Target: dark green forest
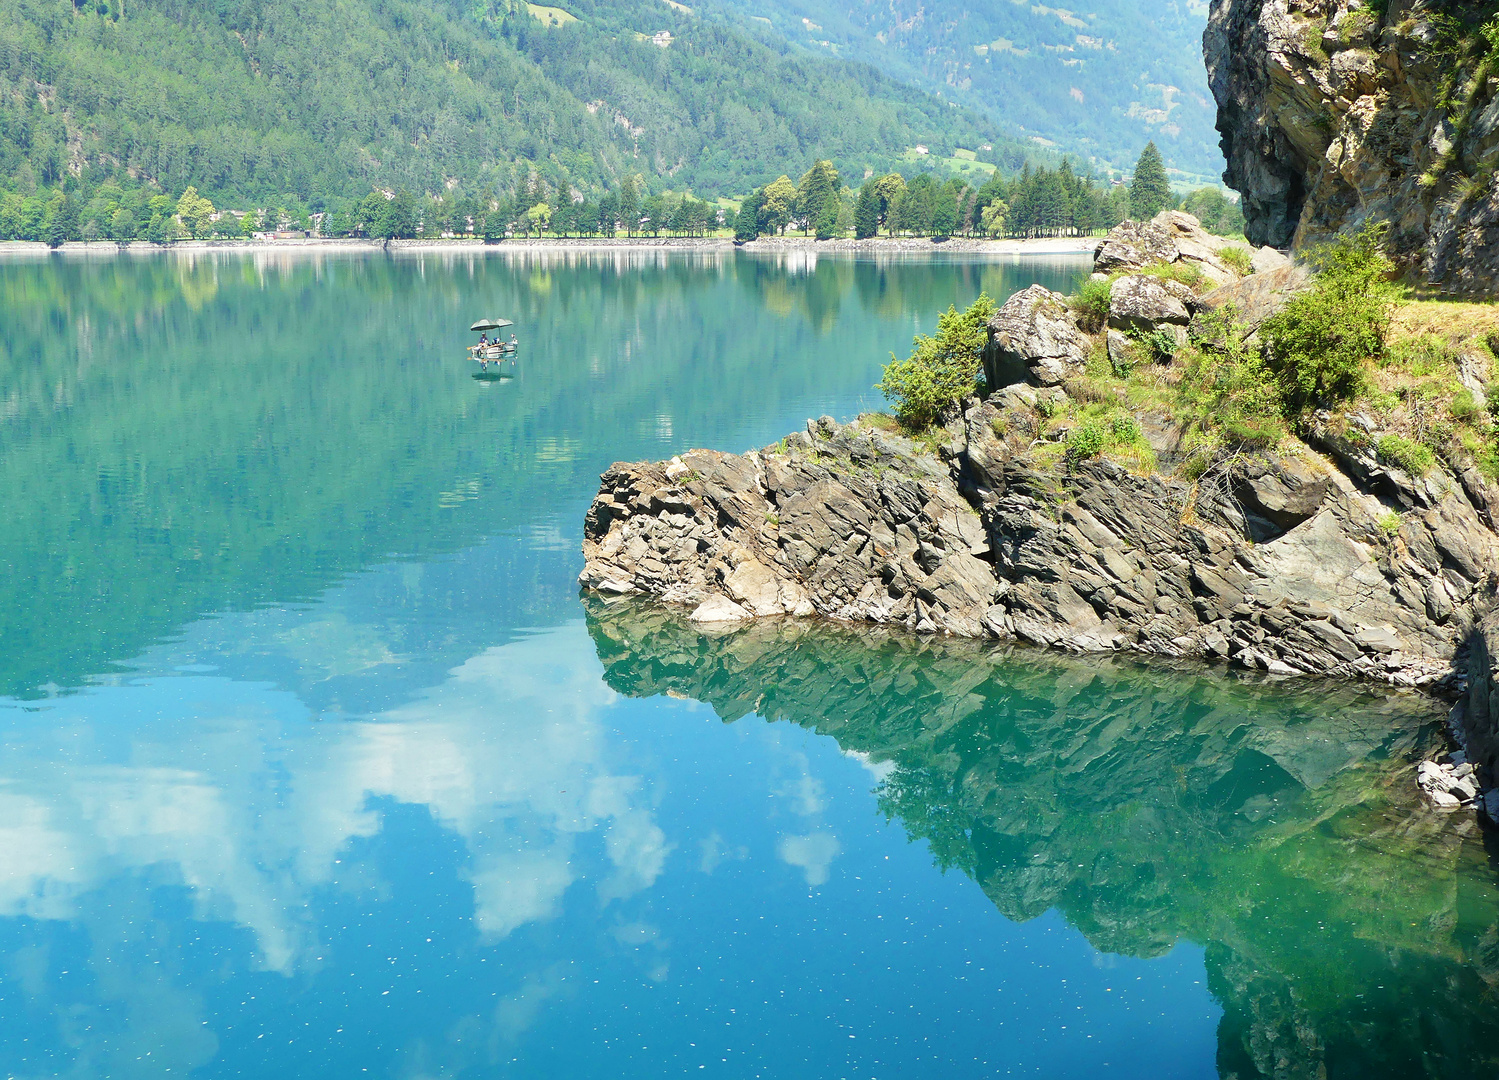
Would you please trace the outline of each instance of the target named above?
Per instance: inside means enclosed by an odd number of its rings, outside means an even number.
[[[818,158],[831,157],[847,175],[888,169],[916,142],[942,147],[990,145],[998,163],[1018,169],[1026,150],[988,121],[897,82],[866,65],[809,56],[773,34],[731,28],[651,0],[577,0],[566,8],[576,21],[543,23],[514,0],[209,0],[0,0],[0,191],[145,185],[176,196],[191,184],[221,207],[303,204],[315,211],[329,198],[360,198],[376,187],[430,194],[512,192],[536,172],[554,189],[600,194],[638,173],[648,185],[711,196],[745,191],[787,170],[796,176]],[[649,39],[663,30],[672,36],[665,48]]]

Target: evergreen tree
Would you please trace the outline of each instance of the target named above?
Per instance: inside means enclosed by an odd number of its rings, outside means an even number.
[[[644,201],[642,208],[642,213],[648,223],[645,227],[649,230],[652,236],[659,236],[661,231],[667,220],[668,211],[665,197],[661,195],[654,195]]]
[[[841,235],[838,225],[841,202],[838,196],[834,195],[824,201],[816,223],[816,240],[830,240]]]
[[[57,248],[77,235],[78,227],[76,203],[66,194],[61,194],[54,201],[48,213],[45,240],[50,247]]]
[[[1162,156],[1153,141],[1149,141],[1139,159],[1130,189],[1130,208],[1132,216],[1139,221],[1149,220],[1173,202]]]
[[[795,214],[803,221],[805,228],[814,228],[821,222],[830,203],[836,202],[839,185],[839,177],[831,162],[826,160],[818,160],[802,177],[798,184],[795,205]],[[834,207],[834,219],[836,219],[836,207]]]
[[[877,236],[880,222],[880,199],[876,191],[877,179],[872,177],[861,186],[854,214],[854,227],[856,239],[867,239]]]
[[[639,231],[641,214],[639,189],[635,177],[631,176],[625,179],[619,195],[619,215],[627,236],[634,236]]]
[[[620,208],[618,195],[611,193],[604,196],[599,205],[599,232],[606,237],[612,237],[616,234]]]
[[[950,184],[937,189],[933,194],[930,230],[933,237],[945,239],[952,234],[957,224],[958,216],[958,208],[957,204],[958,192],[954,186]]]
[[[756,239],[760,234],[759,228],[765,201],[763,189],[756,189],[742,203],[736,217],[735,240],[739,242],[746,242]]]

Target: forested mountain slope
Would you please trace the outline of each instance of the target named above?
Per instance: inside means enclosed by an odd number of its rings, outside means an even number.
[[[1002,139],[998,125],[900,83],[869,66],[810,55],[763,28],[734,28],[658,0],[573,0],[566,9],[535,9],[501,0],[77,0],[0,0],[0,189],[51,186],[88,168],[91,177],[124,172],[178,192],[191,183],[222,203],[257,203],[289,192],[304,198],[358,196],[377,186],[428,191],[510,189],[519,169],[583,191],[608,189],[633,172],[703,194],[736,192],[830,156],[851,176],[890,165],[914,142],[970,147],[989,143],[1018,166],[1024,147]]]
[[[1154,138],[1173,167],[1215,178],[1223,168],[1200,43],[1209,8],[1205,0],[1070,0],[1055,7],[1029,0],[723,0],[746,18],[764,20],[805,49],[869,61],[891,74],[1040,137],[1128,170],[1145,141]]]

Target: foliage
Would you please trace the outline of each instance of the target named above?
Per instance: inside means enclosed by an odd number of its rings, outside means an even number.
[[[1137,220],[1148,220],[1174,203],[1162,156],[1155,143],[1151,141],[1147,143],[1138,160],[1130,187],[1130,207],[1132,216]]]
[[[1391,433],[1380,436],[1375,445],[1379,458],[1386,463],[1393,465],[1414,476],[1422,476],[1435,465],[1435,456],[1429,447],[1396,434]]]
[[[1229,445],[1255,447],[1274,445],[1285,433],[1281,389],[1260,351],[1245,344],[1237,312],[1230,305],[1201,315],[1200,339],[1218,343],[1211,347],[1187,349],[1181,360],[1181,378],[1176,390],[1177,406],[1203,430],[1220,435]]]
[[[638,172],[652,191],[671,185],[708,193],[739,193],[787,168],[800,172],[823,158],[856,175],[893,168],[914,142],[997,146],[1012,157],[1018,147],[991,123],[859,64],[788,50],[783,42],[647,0],[577,0],[568,7],[578,20],[549,30],[515,5],[433,0],[360,0],[310,7],[287,0],[195,4],[182,0],[76,5],[50,0],[0,0],[0,188],[26,195],[62,185],[114,183],[178,193],[190,185],[219,205],[285,205],[288,193],[321,214],[334,199],[355,200],[373,187],[472,199],[521,198],[529,174],[594,198]],[[676,38],[668,50],[636,39],[665,27]]]
[[[868,239],[877,236],[880,223],[880,200],[875,190],[876,180],[871,178],[862,185],[856,204],[854,226],[856,239]]]
[[[1287,409],[1294,414],[1325,403],[1349,400],[1365,385],[1365,364],[1383,356],[1398,290],[1388,282],[1395,269],[1380,246],[1388,225],[1368,224],[1361,230],[1306,254],[1317,272],[1311,288],[1292,297],[1284,308],[1265,322],[1262,331],[1269,365],[1278,380]]]
[[[1082,461],[1110,452],[1133,460],[1150,468],[1154,468],[1154,455],[1145,441],[1140,423],[1130,412],[1106,404],[1098,410],[1087,413],[1068,431],[1064,444],[1064,454],[1069,466],[1074,467]]]
[[[1174,359],[1179,349],[1178,338],[1165,328],[1159,327],[1143,338],[1142,342],[1158,362],[1168,362]]]
[[[1243,248],[1234,246],[1224,248],[1218,252],[1218,258],[1230,269],[1240,276],[1247,276],[1253,272],[1252,257],[1248,251]]]
[[[877,388],[893,403],[895,415],[908,430],[922,431],[940,419],[941,413],[975,390],[981,367],[981,352],[987,342],[987,324],[996,307],[987,295],[982,294],[961,314],[953,305],[940,316],[935,336],[917,335],[913,343],[913,354],[903,362],[892,357]]]
[[[1069,301],[1078,318],[1083,329],[1090,333],[1099,333],[1107,323],[1111,301],[1111,280],[1104,278],[1090,278],[1082,283],[1077,292]]]
[[[196,188],[189,186],[178,201],[176,208],[176,214],[183,225],[195,239],[203,237],[208,233],[215,211],[212,203],[198,194]]]
[[[1206,230],[1217,235],[1228,236],[1242,235],[1245,225],[1241,206],[1238,202],[1228,198],[1219,187],[1205,187],[1192,192],[1185,196],[1180,205],[1180,209],[1197,217]]]
[[[1108,444],[1109,431],[1099,419],[1089,417],[1085,419],[1070,430],[1066,438],[1066,456],[1070,465],[1100,455]]]

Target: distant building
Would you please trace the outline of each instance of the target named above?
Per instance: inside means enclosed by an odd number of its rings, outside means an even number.
[[[672,34],[669,31],[663,30],[654,34],[650,39],[653,44],[664,49],[669,47],[672,43],[674,39]]]
[[[924,156],[927,155],[931,152],[928,147],[923,145],[918,145],[914,148],[915,154]]]

